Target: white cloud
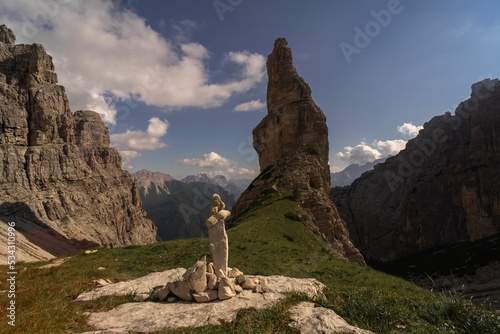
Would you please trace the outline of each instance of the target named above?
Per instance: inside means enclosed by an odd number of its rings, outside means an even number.
[[[353,147],[350,146],[344,147],[345,152],[338,152],[336,155],[338,158],[351,164],[357,164],[362,165],[373,161],[382,157],[382,154],[376,149],[371,147],[364,142],[361,143]]]
[[[341,171],[342,169],[340,167],[336,166],[330,166],[330,173],[336,173]]]
[[[386,141],[376,140],[370,145],[363,141],[359,144],[353,147],[351,146],[344,147],[344,152],[338,152],[336,155],[337,158],[350,164],[357,164],[361,165],[375,161],[375,160],[395,155],[405,148],[407,141],[402,139],[396,139],[394,140],[384,140]],[[411,123],[404,123],[397,127],[397,132],[401,134],[406,138],[414,138],[423,127],[414,125]]]
[[[266,104],[259,99],[255,100],[253,100],[248,102],[242,103],[236,106],[233,110],[239,112],[245,112],[250,111],[261,110],[265,108]]]
[[[397,131],[402,134],[406,137],[412,138],[417,136],[419,131],[423,129],[423,126],[418,126],[414,125],[410,122],[411,123],[403,123],[403,125],[397,126]]]
[[[401,150],[405,148],[406,144],[406,140],[396,139],[398,140],[394,140],[380,141],[378,140],[373,142],[373,146],[380,152],[381,157],[393,156],[400,152]]]
[[[124,133],[114,134],[110,136],[112,146],[118,149],[122,158],[124,165],[130,163],[130,161],[140,156],[139,150],[155,150],[168,146],[160,140],[161,138],[166,135],[169,125],[168,120],[161,120],[156,117],[154,117],[149,120],[149,124],[146,131],[138,130],[128,130]]]
[[[235,167],[231,168],[228,168],[227,170],[227,174],[232,177],[253,177],[257,175],[257,172],[254,170],[241,167]]]
[[[121,7],[118,2],[109,0],[67,1],[66,2],[17,0],[1,2],[0,7],[0,20],[13,29],[20,43],[41,43],[53,57],[60,83],[66,87],[72,109],[93,109],[102,114],[106,122],[114,124],[116,116],[115,105],[136,99],[148,104],[166,108],[196,107],[205,108],[222,106],[232,95],[248,91],[265,78],[265,59],[262,55],[245,51],[227,53],[224,63],[237,64],[239,69],[233,79],[220,83],[211,82],[206,62],[211,53],[201,44],[187,41],[188,36],[172,36],[172,41],[168,41],[146,23],[145,19],[132,12]],[[195,26],[194,22],[188,22],[192,30]]]
[[[177,162],[186,165],[197,166],[205,168],[214,168],[227,167],[231,164],[230,160],[222,156],[215,152],[209,152],[211,153],[204,154],[202,158],[200,159],[195,158],[178,160]]]
[[[218,175],[222,175],[229,179],[234,178],[254,178],[258,173],[254,170],[240,167],[236,166],[232,166],[234,167],[230,167],[225,170],[214,170],[207,173],[210,177],[214,177]]]

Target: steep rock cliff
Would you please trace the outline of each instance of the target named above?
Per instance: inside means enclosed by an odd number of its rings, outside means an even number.
[[[109,134],[98,114],[91,111],[79,111],[72,115],[64,87],[57,84],[57,78],[51,58],[40,44],[15,45],[15,35],[3,24],[0,29],[0,220],[4,222],[11,221],[16,223],[21,234],[31,242],[33,249],[41,249],[48,252],[29,252],[26,260],[46,258],[48,253],[54,256],[66,255],[78,252],[87,247],[100,245],[119,246],[156,242],[156,229],[142,209],[136,185],[130,175],[121,169],[121,159],[117,151],[109,146]]]
[[[367,258],[382,261],[388,261],[431,248],[457,242],[478,240],[500,232],[500,81],[487,79],[473,85],[471,97],[456,108],[454,115],[448,112],[441,116],[436,116],[426,123],[417,137],[407,143],[406,148],[397,155],[376,166],[373,170],[364,174],[349,187],[332,189],[332,195],[342,217],[346,221],[355,244]]]
[[[240,197],[233,207],[232,214],[237,216],[254,205],[268,191],[288,190],[300,194],[298,202],[301,208],[300,216],[306,226],[329,242],[336,254],[352,261],[363,263],[363,258],[357,249],[351,243],[345,223],[340,217],[334,204],[329,197],[330,177],[328,162],[328,130],[325,116],[320,108],[313,101],[310,88],[298,74],[293,64],[291,51],[287,46],[287,41],[283,38],[278,38],[275,43],[273,51],[268,57],[267,66],[269,80],[267,94],[268,113],[253,131],[253,144],[258,154],[261,173]]]

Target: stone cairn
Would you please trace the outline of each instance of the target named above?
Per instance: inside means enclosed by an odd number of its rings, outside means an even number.
[[[173,282],[168,282],[166,285],[155,288],[151,298],[153,300],[173,302],[179,299],[186,301],[195,301],[200,303],[212,301],[217,299],[222,300],[230,299],[244,290],[251,290],[258,293],[264,293],[267,289],[267,279],[259,279],[245,276],[238,268],[228,268],[228,243],[227,234],[225,228],[225,219],[230,215],[229,211],[225,210],[225,205],[218,194],[214,194],[212,198],[212,207],[211,211],[212,215],[205,222],[209,230],[209,242],[213,258],[213,262],[207,263],[205,256],[196,262],[194,266],[186,270],[181,279]]]

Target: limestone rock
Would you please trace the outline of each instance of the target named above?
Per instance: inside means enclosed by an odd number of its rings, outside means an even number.
[[[168,284],[167,287],[174,295],[185,301],[191,301],[193,298],[191,290],[188,285],[187,282],[183,281],[176,281]]]
[[[227,233],[225,228],[225,224],[224,220],[219,220],[213,227],[208,230],[208,236],[210,247],[213,257],[214,262],[213,263],[215,274],[221,279],[221,272],[224,277],[227,273],[228,263],[228,242]]]
[[[218,280],[216,275],[212,273],[208,272],[206,273],[207,285],[207,289],[215,289],[217,285]]]
[[[168,296],[169,295],[171,291],[169,286],[166,286],[157,291],[157,296],[159,301],[162,302],[167,300]]]
[[[325,116],[322,111],[313,101],[310,87],[298,74],[293,64],[292,53],[285,38],[280,38],[275,41],[274,50],[269,56],[267,62],[268,83],[267,94],[267,104],[268,114],[253,131],[253,144],[258,154],[261,171],[275,164],[285,154],[289,152],[299,145],[307,144],[317,150],[319,155],[323,161],[328,162],[329,145],[328,140],[328,130]]]
[[[256,287],[256,283],[254,279],[249,277],[247,277],[244,282],[241,283],[241,287],[246,290],[252,290]]]
[[[288,326],[298,329],[300,333],[307,334],[338,333],[363,334],[369,334],[373,332],[361,329],[350,325],[332,310],[320,307],[310,302],[302,302],[290,309],[292,322]]]
[[[108,129],[102,121],[100,116],[96,112],[88,110],[81,110],[74,113],[75,124],[75,141],[76,145],[81,146],[109,147],[110,143],[110,139]]]
[[[220,325],[220,320],[230,322],[235,320],[239,310],[248,308],[263,309],[273,306],[276,302],[286,297],[288,292],[293,291],[304,293],[313,298],[322,293],[325,286],[315,279],[301,279],[278,276],[268,276],[267,281],[268,292],[259,294],[246,290],[230,299],[219,302],[199,303],[167,303],[147,302],[122,304],[114,309],[104,312],[90,313],[88,321],[90,326],[94,328],[93,334],[112,330],[118,333],[141,332],[159,332],[164,330],[191,326],[196,327],[208,325]],[[186,270],[179,268],[153,274],[129,281],[110,284],[78,296],[77,301],[91,300],[112,295],[127,295],[134,291],[150,291],[154,287],[164,282],[180,276]],[[265,281],[263,276],[251,276],[252,279]]]
[[[363,175],[346,188],[333,188],[332,195],[343,219],[347,222],[353,242],[369,260],[388,261],[435,247],[458,242],[478,240],[500,232],[500,145],[500,81],[487,79],[473,85],[471,97],[456,108],[454,116],[448,112],[441,116],[436,116],[426,123],[418,136],[408,142],[405,149],[395,156],[388,159]]]
[[[1,43],[10,44],[15,44],[15,42],[16,38],[12,30],[5,25],[3,24],[1,25],[0,26],[0,41]]]
[[[227,276],[229,278],[236,278],[244,274],[237,268],[232,268],[228,271]]]
[[[28,261],[75,254],[99,246],[122,246],[156,242],[156,229],[142,209],[136,185],[128,173],[121,169],[121,159],[116,149],[109,147],[109,134],[98,114],[90,111],[79,111],[74,116],[70,109],[64,87],[57,84],[57,75],[51,58],[40,44],[14,45],[15,37],[7,27],[0,26],[0,188],[0,212],[1,218],[24,225],[23,232],[29,242],[18,245],[33,255],[23,259]],[[38,249],[50,250],[44,253]]]
[[[268,56],[267,67],[269,81],[267,95],[268,113],[253,131],[253,144],[258,153],[261,173],[241,196],[232,208],[232,216],[237,216],[255,205],[266,192],[284,190],[302,193],[299,204],[302,209],[301,216],[305,225],[319,236],[324,237],[338,256],[359,263],[364,263],[363,257],[349,239],[349,235],[345,222],[341,219],[335,206],[329,195],[330,187],[330,174],[328,162],[329,147],[328,138],[328,130],[324,113],[313,101],[310,88],[298,74],[293,65],[292,55],[285,39],[281,38],[275,41],[273,52]]]
[[[206,268],[207,268],[206,261],[206,257],[204,257],[197,262],[193,268],[192,272],[188,275],[187,280],[188,285],[190,289],[197,293],[201,293],[207,289],[207,285]]]
[[[218,297],[218,291],[216,290],[209,290],[199,293],[193,293],[193,296],[196,301],[196,302],[200,303],[209,302],[217,299]]]
[[[225,300],[234,297],[236,294],[235,288],[234,281],[232,280],[227,277],[221,277],[219,281],[218,294],[218,298],[221,300]]]

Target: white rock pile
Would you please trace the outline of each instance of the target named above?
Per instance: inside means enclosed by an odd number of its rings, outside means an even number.
[[[266,278],[261,278],[247,277],[238,268],[228,268],[227,274],[220,270],[216,274],[213,262],[207,263],[205,256],[192,267],[186,270],[180,279],[172,282],[168,282],[163,286],[155,287],[150,300],[164,302],[173,302],[179,299],[186,301],[194,301],[200,303],[209,302],[217,299],[222,300],[227,300],[246,290],[250,290],[257,293],[262,293],[266,292],[268,283]]]

